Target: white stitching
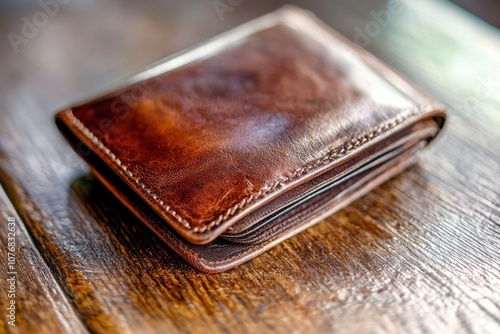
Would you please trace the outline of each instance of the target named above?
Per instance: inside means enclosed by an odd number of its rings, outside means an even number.
[[[156,195],[140,181],[140,179],[134,176],[132,172],[124,165],[122,163],[88,128],[86,128],[84,124],[73,114],[70,109],[66,114],[74,126],[78,129],[109,158],[115,163],[124,171],[126,176],[127,176],[140,186],[143,189],[163,208],[185,227],[189,230],[191,228],[190,224],[173,210],[168,207],[164,205],[163,201],[158,201]]]
[[[396,118],[377,127],[365,135],[361,135],[351,140],[349,145],[339,150],[333,150],[329,152],[324,156],[308,163],[288,174],[283,176],[281,180],[275,182],[270,186],[266,185],[256,192],[246,197],[220,215],[210,223],[201,228],[193,227],[173,209],[172,209],[161,200],[138,178],[95,136],[73,113],[71,109],[67,109],[66,114],[73,125],[93,143],[101,151],[124,171],[125,176],[127,176],[140,186],[155,202],[187,229],[191,229],[196,233],[203,233],[212,229],[212,227],[217,226],[240,210],[249,205],[256,200],[272,192],[277,188],[294,179],[308,172],[312,169],[322,166],[336,158],[346,154],[360,145],[377,136],[400,124],[412,116],[421,111],[421,109],[417,109],[410,113],[404,116],[398,115]]]

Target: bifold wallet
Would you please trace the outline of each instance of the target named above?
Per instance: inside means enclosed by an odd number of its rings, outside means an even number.
[[[351,43],[306,11],[293,7],[284,7],[155,64],[99,99],[60,112],[55,118],[60,130],[78,153],[86,160],[95,176],[127,207],[177,253],[195,267],[204,272],[221,272],[241,264],[320,221],[400,172],[414,162],[415,153],[433,139],[442,128],[445,118],[444,109],[367,52]]]

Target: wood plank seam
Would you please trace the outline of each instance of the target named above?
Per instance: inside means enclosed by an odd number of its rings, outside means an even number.
[[[90,333],[90,329],[83,320],[80,313],[76,309],[72,300],[62,287],[61,285],[54,275],[44,256],[42,254],[37,246],[29,229],[21,216],[9,194],[8,188],[1,180],[4,175],[3,171],[0,170],[0,201],[2,201],[8,209],[12,216],[16,217],[17,227],[25,237],[35,255],[42,260],[43,269],[50,277],[51,281],[55,283],[55,286],[58,291],[64,298],[72,310],[74,315],[78,320],[80,325],[86,329]]]

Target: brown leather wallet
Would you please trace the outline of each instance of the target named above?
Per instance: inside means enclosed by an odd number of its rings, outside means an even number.
[[[163,60],[132,78],[120,88],[96,100],[61,112],[55,117],[59,128],[78,153],[87,161],[95,175],[142,221],[176,252],[197,268],[206,272],[221,272],[242,263],[320,221],[398,173],[412,163],[416,152],[434,138],[443,126],[445,115],[443,108],[407,82],[370,54],[352,44],[308,12],[292,7],[284,7],[212,39],[196,47]]]

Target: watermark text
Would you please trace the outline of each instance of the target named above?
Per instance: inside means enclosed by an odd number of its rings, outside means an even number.
[[[7,296],[8,300],[7,313],[7,323],[11,326],[15,326],[16,318],[16,302],[17,280],[17,266],[16,243],[16,219],[13,217],[7,217],[7,227],[8,231],[7,240],[7,285]]]

